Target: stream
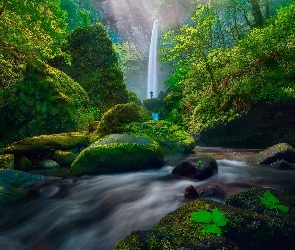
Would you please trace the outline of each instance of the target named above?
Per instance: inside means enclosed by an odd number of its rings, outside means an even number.
[[[144,230],[151,229],[159,219],[186,203],[183,197],[185,188],[191,185],[197,188],[209,182],[222,182],[226,187],[226,196],[240,192],[252,185],[260,185],[285,190],[292,190],[295,182],[295,171],[280,170],[264,166],[248,166],[244,159],[258,152],[255,150],[246,150],[215,148],[196,148],[193,154],[185,156],[166,156],[166,165],[159,169],[119,174],[92,176],[84,176],[78,179],[74,178],[59,178],[49,177],[34,184],[34,188],[39,190],[40,196],[32,198],[3,207],[0,211],[0,250],[31,249],[78,250],[85,249],[89,250],[93,249],[106,250],[112,249],[119,240],[130,234],[132,230]],[[170,174],[173,168],[180,160],[197,155],[213,156],[217,159],[219,170],[217,174],[203,181],[192,180]]]

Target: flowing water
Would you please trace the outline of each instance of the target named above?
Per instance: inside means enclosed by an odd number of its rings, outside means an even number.
[[[55,249],[71,250],[92,249],[107,250],[113,248],[117,241],[129,234],[134,230],[144,230],[151,229],[158,220],[168,213],[173,211],[185,203],[183,196],[185,188],[191,185],[197,188],[209,182],[222,182],[225,187],[227,196],[243,190],[255,184],[282,189],[290,189],[294,186],[295,178],[295,171],[284,171],[262,166],[248,166],[243,160],[248,156],[253,155],[253,151],[245,151],[222,149],[196,149],[196,155],[214,155],[218,160],[219,172],[207,180],[201,181],[179,177],[171,174],[173,165],[186,157],[174,156],[166,157],[167,165],[159,169],[154,170],[117,174],[94,176],[86,176],[76,179],[48,178],[33,185],[42,194],[37,197],[10,205],[0,211],[0,250],[21,249]]]
[[[151,40],[149,54],[148,74],[147,94],[147,99],[152,98],[156,98],[157,97],[159,93],[158,86],[157,67],[157,50],[158,30],[158,22],[156,19],[153,26]]]

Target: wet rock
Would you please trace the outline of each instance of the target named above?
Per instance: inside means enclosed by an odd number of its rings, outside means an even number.
[[[284,160],[280,160],[275,163],[271,164],[273,166],[277,168],[278,169],[287,170],[291,170],[295,169],[293,165],[292,165],[288,162]]]
[[[18,170],[22,171],[26,171],[30,170],[34,168],[32,163],[31,162],[26,156],[20,155],[16,155],[15,158],[15,169]]]
[[[195,199],[199,198],[199,194],[198,193],[192,185],[188,187],[185,189],[185,192],[184,197],[187,199]]]
[[[60,165],[56,162],[50,159],[45,159],[43,160],[39,162],[38,161],[37,168],[39,168],[43,169],[52,170],[59,169],[60,167]]]
[[[95,174],[110,173],[132,171],[143,169],[155,168],[162,166],[163,160],[163,151],[159,144],[149,139],[125,134],[111,134],[94,143],[82,151],[71,166],[71,174],[74,175]]]
[[[290,163],[295,163],[295,149],[286,143],[280,143],[273,146],[266,149],[267,150],[262,151],[253,157],[248,160],[248,161],[252,163],[270,165],[277,162],[277,161],[284,160]]]
[[[3,154],[5,155],[0,155],[0,169],[14,169],[14,155],[12,154]]]
[[[226,194],[226,187],[224,184],[217,182],[209,182],[211,183],[206,183],[206,184],[198,188],[197,191],[201,198],[216,198],[221,200],[225,200]]]
[[[218,171],[218,166],[216,160],[212,158],[206,157],[197,157],[191,159],[182,161],[182,162],[175,167],[172,171],[173,174],[175,174],[189,178],[202,180],[208,178]]]
[[[153,229],[146,231],[134,231],[124,239],[117,243],[115,250],[140,249],[196,249],[200,250],[217,249],[250,249],[263,250],[267,249],[274,250],[295,248],[295,240],[294,236],[295,228],[295,222],[289,219],[289,215],[284,214],[280,217],[266,214],[262,214],[248,210],[231,206],[210,200],[201,199],[197,199],[186,204],[175,211],[165,216],[155,225]],[[197,222],[193,220],[190,214],[194,212],[203,211],[211,212],[216,208],[226,216],[226,225],[220,226],[221,232],[221,236],[217,236],[212,233],[206,233],[202,231],[206,223]],[[251,196],[248,202],[252,202],[256,202],[256,196]],[[267,189],[261,188],[262,193]],[[285,200],[282,195],[281,201]],[[214,220],[210,224],[214,225]]]
[[[69,166],[73,163],[77,156],[77,154],[75,154],[71,151],[68,151],[56,150],[53,155],[52,157],[54,161],[56,161],[59,165],[64,166]]]

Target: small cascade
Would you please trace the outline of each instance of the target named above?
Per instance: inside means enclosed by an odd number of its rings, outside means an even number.
[[[152,112],[152,119],[155,120],[159,120],[159,114],[154,112]]]
[[[155,98],[158,96],[159,92],[158,88],[157,69],[157,49],[158,29],[158,21],[157,19],[154,23],[153,27],[151,40],[149,54],[148,74],[147,96],[147,99],[151,98]]]

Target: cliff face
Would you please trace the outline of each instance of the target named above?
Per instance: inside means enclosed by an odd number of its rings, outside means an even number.
[[[201,133],[198,139],[198,145],[201,146],[227,147],[242,148],[266,148],[281,142],[285,142],[294,147],[295,145],[295,102],[291,102],[284,104],[255,104],[250,112],[235,120],[225,125],[220,125],[212,129],[209,129]]]

